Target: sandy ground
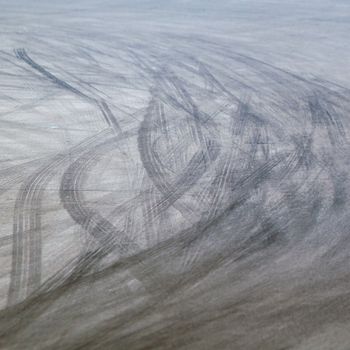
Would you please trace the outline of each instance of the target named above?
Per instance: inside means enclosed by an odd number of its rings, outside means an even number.
[[[144,350],[148,349],[225,350],[346,350],[350,348],[350,255],[348,190],[350,163],[350,3],[346,1],[235,1],[82,1],[53,4],[43,1],[0,1],[0,349],[79,349]]]

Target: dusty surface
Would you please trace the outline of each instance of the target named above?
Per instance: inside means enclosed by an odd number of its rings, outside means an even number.
[[[179,1],[89,1],[54,5],[39,1],[0,1],[0,342],[0,349],[144,349],[345,350],[350,348],[350,268],[349,145],[350,119],[350,4],[346,1],[242,1]]]

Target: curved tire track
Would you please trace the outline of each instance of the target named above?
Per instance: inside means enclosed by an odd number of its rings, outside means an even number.
[[[16,200],[14,212],[12,259],[12,264],[9,289],[8,294],[8,305],[12,305],[17,303],[33,292],[41,284],[41,211],[42,199],[45,188],[52,178],[59,172],[61,167],[74,156],[78,155],[88,147],[90,147],[101,137],[105,137],[111,131],[107,130],[91,137],[66,151],[55,156],[46,164],[29,177],[22,185]]]

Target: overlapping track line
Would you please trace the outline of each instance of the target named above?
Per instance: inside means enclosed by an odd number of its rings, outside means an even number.
[[[260,186],[269,179],[272,174],[281,163],[283,159],[283,155],[271,159],[263,165],[254,170],[249,176],[236,182],[236,189],[235,197],[213,216],[203,215],[200,220],[187,229],[180,231],[177,235],[159,243],[145,251],[141,252],[133,257],[127,258],[125,267],[132,267],[132,271],[137,273],[138,268],[145,269],[145,266],[159,276],[159,281],[163,281],[164,291],[165,295],[184,288],[190,284],[199,280],[229,259],[238,259],[244,255],[248,250],[253,248],[249,246],[249,242],[247,239],[245,247],[235,246],[228,244],[224,252],[215,252],[206,258],[203,254],[204,250],[197,255],[199,246],[208,239],[212,228],[229,216],[246,201],[249,197],[248,193],[251,186]],[[171,280],[166,277],[166,271],[172,271],[179,268],[177,276],[171,275]],[[261,236],[255,241],[254,249],[267,237]],[[172,267],[165,268],[161,261],[166,257],[165,261],[170,263]],[[150,290],[155,290],[144,277],[143,279],[144,283]],[[144,261],[144,266],[133,265],[138,261]]]
[[[117,137],[113,137],[95,147],[93,151],[82,155],[67,168],[61,180],[60,193],[61,202],[73,220],[85,230],[98,242],[102,249],[106,248],[109,250],[114,249],[119,255],[124,256],[136,251],[140,249],[136,242],[130,239],[126,231],[118,228],[109,221],[108,218],[104,217],[96,210],[90,207],[85,201],[81,187],[84,177],[93,166],[99,161],[100,157],[115,149],[121,141],[130,136],[130,133],[124,133]],[[155,189],[156,188],[144,190],[121,206],[117,206],[112,212],[110,216],[119,215],[127,210],[135,210],[141,203],[148,202],[148,198]],[[149,213],[148,218],[143,225],[150,225],[153,216]],[[159,205],[157,200],[154,205]]]
[[[328,169],[318,166],[316,170],[312,172],[305,168],[292,169],[288,169],[288,164],[281,162],[273,175],[274,181],[272,185],[275,193],[281,194],[275,200],[268,204],[262,198],[259,204],[260,214],[255,216],[255,227],[259,227],[259,230],[252,229],[246,230],[251,233],[243,242],[244,253],[241,258],[250,256],[263,248],[267,248],[275,244],[283,242],[283,246],[279,245],[279,249],[274,252],[274,256],[281,255],[284,249],[301,245],[312,231],[319,220],[325,213],[331,209],[331,200],[327,197],[323,197],[321,194],[319,178],[322,175],[330,176]],[[283,180],[288,172],[289,183],[296,185],[291,189],[281,191],[283,187]],[[327,193],[333,198],[335,194]],[[266,261],[270,258],[266,257],[263,259]],[[317,197],[314,193],[318,193]],[[293,228],[289,228],[292,224]],[[295,215],[297,210],[298,215]]]
[[[41,206],[42,198],[45,188],[50,181],[61,169],[64,164],[70,160],[85,151],[87,147],[91,147],[102,138],[110,134],[110,130],[105,130],[91,137],[66,151],[55,156],[48,162],[26,180],[22,185],[16,200],[14,212],[13,237],[12,258],[12,265],[8,295],[8,305],[12,305],[17,303],[33,292],[41,284]]]
[[[118,229],[106,219],[101,216],[98,212],[85,205],[80,189],[80,184],[85,174],[99,156],[115,148],[115,142],[119,142],[120,138],[114,138],[96,148],[94,155],[84,156],[72,163],[63,176],[61,184],[60,193],[62,203],[73,219],[76,222],[86,230],[103,246],[110,244],[115,244],[120,253],[124,254],[129,253],[137,248],[133,242],[131,242],[123,231]],[[157,211],[156,215],[152,214],[153,217],[158,215],[164,210],[173,204],[188,188],[183,189],[183,181],[186,179],[192,179],[188,187],[192,186],[204,172],[203,163],[205,167],[206,161],[204,152],[199,152],[196,156],[192,158],[180,179],[171,185],[166,181],[166,188],[162,182],[159,187],[163,190],[163,197],[152,205],[152,212]],[[147,193],[141,193],[134,199],[141,198],[147,201]],[[139,131],[138,135],[144,135]],[[196,179],[196,173],[199,174]],[[148,223],[152,220],[149,218]]]
[[[243,178],[236,182],[237,188],[241,191],[245,188],[247,184],[251,185],[254,187],[258,186],[258,184],[262,182],[276,166],[282,162],[285,156],[281,156],[279,157],[274,157],[268,161],[260,167],[255,166],[255,170],[251,173],[249,177],[243,179]],[[219,185],[220,188],[224,188],[224,184],[227,179],[232,173],[232,160],[230,156],[227,163],[228,164],[224,168],[224,173]],[[221,210],[217,211],[215,203],[213,207],[210,217],[204,216],[202,221],[206,222],[217,221],[215,220],[222,215],[219,213],[223,211]],[[144,163],[149,164],[150,161],[146,154],[146,156],[144,159]],[[213,201],[218,205],[220,195],[218,195],[217,201]],[[192,254],[188,254],[184,256],[188,261],[188,256]],[[142,150],[147,149],[147,147],[143,145]],[[255,183],[251,184],[251,182],[254,178]],[[240,200],[244,200],[244,196]],[[155,164],[155,168],[157,171],[156,166],[157,164]],[[189,259],[193,261],[193,258]],[[140,152],[142,151],[140,148]]]
[[[130,238],[127,224],[122,230],[118,228],[109,221],[108,218],[104,217],[96,210],[87,205],[82,194],[81,187],[84,177],[93,166],[97,163],[101,156],[115,149],[117,143],[130,136],[127,132],[123,134],[109,139],[95,147],[92,153],[88,152],[82,155],[67,168],[61,180],[60,194],[61,202],[74,221],[90,234],[99,244],[98,248],[92,251],[92,255],[87,254],[86,267],[79,263],[73,269],[77,271],[80,269],[87,270],[93,265],[111,252],[116,253],[119,258],[124,258],[140,252],[141,248],[136,241]],[[148,200],[149,190],[141,192],[125,204],[117,207],[113,211],[109,216],[114,216],[115,213],[119,215],[129,208],[132,212],[141,203]],[[151,218],[144,223],[145,226],[150,224]],[[142,274],[138,274],[138,279],[143,280]],[[141,230],[146,232],[146,226]],[[139,263],[143,264],[140,259]],[[137,234],[140,236],[141,232]]]
[[[209,41],[203,40],[197,48],[202,50],[204,58],[209,52],[212,59],[214,58],[223,57],[227,59],[232,62],[233,61],[239,62],[245,65],[249,66],[251,71],[255,71],[260,74],[262,74],[267,81],[274,80],[283,84],[281,85],[285,85],[286,81],[286,77],[292,78],[296,82],[309,84],[309,81],[301,76],[278,67],[271,64],[235,50],[231,47],[227,46],[222,46],[216,43]],[[218,68],[221,65],[217,64]],[[314,86],[318,86],[315,83]]]
[[[211,63],[205,62],[206,55],[204,54],[202,60],[190,54],[179,51],[178,52],[185,56],[183,58],[198,67],[196,74],[201,77],[209,88],[210,92],[219,96],[221,94],[229,99],[232,103],[239,103],[242,92],[247,93],[258,93],[257,87],[252,84],[250,84],[246,77],[239,77],[237,72],[233,70],[231,65],[222,65],[220,61],[216,62],[215,60]],[[214,54],[211,59],[211,60],[216,57]],[[179,66],[179,63],[174,63]],[[229,68],[229,71],[224,69]]]
[[[273,178],[273,182],[274,192],[282,194],[280,199],[274,203],[272,208],[266,208],[262,205],[263,216],[273,222],[273,218],[284,221],[286,226],[292,222],[294,226],[299,225],[304,234],[290,235],[282,239],[293,241],[291,244],[295,244],[306,236],[306,232],[313,229],[321,214],[329,211],[332,205],[332,201],[329,197],[334,198],[335,193],[328,193],[327,197],[323,197],[319,188],[318,180],[320,176],[328,176],[331,183],[331,169],[313,152],[312,147],[313,138],[317,138],[318,136],[315,131],[305,140],[300,140],[296,136],[292,137],[288,140],[293,148],[284,155],[281,163]],[[289,184],[295,183],[296,187],[291,191],[281,191],[284,183],[287,178]],[[300,211],[299,215],[295,215],[295,212],[291,213],[291,209]],[[255,237],[251,237],[247,243],[255,241]],[[298,199],[305,197],[305,200],[298,203]],[[304,210],[309,213],[306,216],[302,214]],[[315,192],[321,194],[315,196]]]
[[[203,171],[199,171],[195,168],[192,168],[192,161],[199,169],[201,163],[205,163],[216,158],[216,156],[212,157],[206,157],[202,150],[208,148],[208,141],[203,137],[201,121],[202,117],[190,95],[183,86],[183,85],[168,69],[163,69],[161,74],[155,78],[159,85],[157,92],[160,98],[163,100],[162,95],[166,96],[165,101],[170,103],[174,108],[182,110],[187,114],[191,115],[196,126],[192,136],[199,141],[201,150],[195,155],[188,165],[188,171],[185,170],[183,180],[187,176],[193,180],[188,187],[182,188],[185,182],[182,181],[182,175],[180,181],[172,186],[167,180],[164,172],[157,156],[154,151],[150,146],[152,143],[152,138],[150,135],[152,128],[151,119],[146,116],[141,126],[138,142],[139,142],[139,150],[145,169],[157,188],[162,193],[164,197],[157,206],[162,205],[161,211],[166,209],[184,193],[194,185],[205,171],[207,166],[203,166]],[[156,115],[154,112],[157,102],[152,101],[148,113]],[[222,89],[227,90],[211,75],[212,80]],[[172,96],[170,92],[166,92],[170,89],[174,91],[179,98]],[[147,66],[146,66],[151,74],[154,72]],[[231,98],[235,97],[231,94],[229,94]],[[213,147],[218,147],[215,143]],[[199,175],[197,179],[195,173]],[[165,194],[170,192],[170,196]],[[171,201],[167,204],[170,199]]]
[[[127,258],[118,265],[109,269],[111,276],[116,270],[130,267],[144,276],[145,281],[150,275],[159,273],[169,283],[166,289],[159,288],[159,284],[153,287],[154,297],[146,306],[140,308],[130,317],[124,316],[119,318],[114,326],[123,327],[133,326],[131,320],[138,321],[141,317],[145,317],[152,312],[163,313],[168,304],[163,303],[164,299],[171,300],[181,288],[186,292],[186,287],[197,286],[196,281],[200,281],[208,274],[224,264],[231,267],[236,268],[237,264],[231,263],[241,260],[245,257],[249,257],[249,267],[244,268],[239,271],[250,276],[252,267],[258,266],[257,262],[261,262],[254,253],[268,246],[277,234],[276,229],[269,221],[269,215],[272,215],[268,208],[266,212],[267,219],[251,211],[249,215],[256,216],[256,223],[262,225],[256,230],[252,232],[250,227],[245,227],[243,234],[247,233],[247,238],[238,246],[234,246],[230,240],[223,250],[218,253],[218,248],[207,250],[201,248],[205,245],[199,244],[202,236],[218,234],[218,240],[220,240],[220,227],[215,225],[238,207],[243,204],[251,191],[260,186],[264,192],[263,182],[271,176],[279,180],[288,179],[288,182],[292,182],[291,176],[299,177],[299,173],[308,176],[303,173],[311,168],[310,160],[304,161],[304,157],[314,161],[315,157],[306,156],[305,153],[312,153],[311,145],[300,145],[296,143],[292,145],[293,150],[283,153],[278,151],[278,157],[274,157],[275,152],[267,153],[267,159],[264,159],[265,163],[261,166],[256,162],[257,146],[260,136],[258,131],[251,136],[252,148],[254,157],[245,160],[252,165],[251,172],[242,170],[238,179],[231,181],[230,176],[234,174],[233,157],[232,153],[225,152],[222,163],[218,162],[218,169],[223,163],[222,172],[218,171],[212,178],[219,176],[218,182],[216,187],[219,192],[215,194],[217,199],[212,202],[214,205],[210,215],[203,215],[202,220],[199,224],[186,231],[180,232],[178,236],[164,242],[138,255]],[[201,326],[201,321],[192,318],[193,311],[190,307],[190,311],[186,310],[174,319],[168,318],[172,326],[176,323],[175,328],[177,332],[186,332],[185,327],[191,328]],[[193,259],[186,264],[187,270],[180,275],[182,279],[180,284],[178,279],[167,273],[173,266],[188,258]],[[77,183],[75,189],[79,193],[79,184],[84,179],[84,175],[94,163],[93,159],[91,163],[84,164],[83,159],[78,165],[82,171],[74,170]],[[88,344],[97,348],[101,339],[101,334],[106,335],[111,330],[101,327],[94,335],[89,334]],[[219,310],[214,310],[215,315],[219,314],[218,318],[223,317],[229,313],[235,314],[240,306],[236,303],[227,310],[222,307],[229,305],[224,303]],[[232,202],[225,203],[224,211],[216,205],[223,202],[223,194],[226,188],[231,187],[235,190],[231,198]],[[288,194],[294,199],[289,199],[285,196],[274,205],[278,210],[280,206],[284,206],[288,200],[292,202],[301,194],[296,192]],[[151,156],[158,170],[165,174],[160,157],[153,148]],[[168,340],[167,335],[161,330],[158,346],[167,346],[164,339]],[[325,119],[318,124],[332,129],[332,121]],[[274,251],[266,251],[263,255],[266,262],[274,256]],[[36,305],[29,304],[29,309],[33,309],[33,314],[38,315]],[[145,261],[146,269],[138,264],[138,258]],[[299,190],[304,192],[308,184],[303,182]],[[240,130],[250,129],[251,125],[242,124]],[[78,264],[82,270],[85,263],[92,260],[87,259]],[[317,189],[317,177],[315,177],[315,189],[310,185],[310,192]],[[156,206],[157,197],[151,201],[151,207]],[[312,193],[306,192],[305,199],[312,198]],[[96,222],[91,220],[88,224],[94,229]],[[78,281],[81,270],[77,269],[75,275]],[[186,300],[186,293],[184,298],[181,297],[181,302],[186,303],[191,300]],[[183,325],[184,315],[190,315],[185,321],[185,326]],[[208,316],[208,320],[213,320],[217,316]],[[305,210],[312,209],[312,202]],[[287,137],[286,142],[291,143],[291,138]],[[291,245],[287,247],[295,250],[295,246]],[[262,207],[264,203],[262,199],[259,203]],[[291,217],[299,217],[292,212]],[[121,337],[122,344],[126,337]],[[43,289],[44,298],[47,291]],[[145,337],[144,341],[149,341],[149,338]],[[171,344],[179,344],[177,340]],[[170,325],[167,331],[171,333]],[[82,202],[83,198],[76,198]],[[88,155],[93,158],[95,154]],[[102,291],[100,297],[104,297]],[[97,281],[91,279],[92,283]],[[228,181],[232,183],[226,185]],[[277,211],[281,215],[281,210]]]
[[[330,87],[315,80],[310,80],[294,73],[273,65],[269,63],[241,53],[233,51],[230,47],[224,50],[215,44],[205,48],[206,51],[210,50],[214,56],[219,53],[229,60],[243,65],[247,66],[251,72],[255,72],[257,76],[264,77],[264,80],[271,83],[264,85],[273,91],[278,91],[278,97],[282,99],[292,111],[293,104],[299,104],[306,96],[306,104],[310,104],[317,107],[317,101],[318,96],[322,96],[322,102],[326,102],[330,99],[336,98],[345,103],[348,99],[345,93],[337,90],[343,90],[345,89],[332,83],[332,85],[338,89],[331,89]],[[342,137],[345,129],[342,124],[346,119],[342,116],[335,113],[331,113],[323,118],[324,122],[333,124],[338,130]],[[254,82],[246,80],[247,87],[253,91],[255,90]],[[329,108],[332,109],[332,103],[328,103]],[[341,109],[344,109],[344,104]]]
[[[184,113],[190,116],[196,126],[195,130],[193,130],[193,134],[204,147],[205,145],[205,139],[203,135],[202,129],[207,127],[205,120],[209,121],[211,117],[203,111],[200,111],[191,94],[188,90],[185,85],[189,85],[190,83],[180,78],[171,70],[169,66],[158,60],[151,60],[147,57],[142,57],[142,55],[134,50],[129,49],[128,51],[132,56],[140,67],[152,80],[152,87],[150,90],[157,98],[165,104],[171,106],[175,109]],[[196,91],[202,91],[201,87],[195,85]],[[195,75],[198,75],[202,72],[198,71]],[[168,62],[172,62],[171,58]]]
[[[218,252],[214,249],[212,256],[208,256],[208,261],[200,268],[202,276],[204,276],[211,271],[220,267],[229,259],[233,261],[238,261],[246,257],[253,259],[261,259],[253,254],[272,245],[280,240],[286,240],[290,238],[285,236],[285,232],[274,223],[272,213],[285,211],[285,220],[287,223],[290,218],[289,209],[285,205],[288,200],[287,196],[283,195],[274,205],[272,209],[264,209],[264,203],[260,201],[259,206],[264,214],[261,218],[259,215],[260,228],[254,225],[249,229],[245,226],[242,232],[248,232],[252,234],[242,236],[239,241],[226,242],[225,249]],[[222,221],[231,216],[236,209],[242,208],[249,199],[252,193],[252,189],[265,188],[262,186],[272,178],[277,181],[279,188],[279,182],[286,171],[284,161],[286,154],[281,154],[272,157],[264,164],[256,168],[248,174],[243,174],[231,184],[232,192],[228,201],[224,201],[221,207],[214,211],[213,210],[215,203],[211,203],[212,207],[211,214],[203,216],[203,221],[207,220],[203,231],[205,231],[212,225],[218,224]],[[200,260],[207,244],[205,236],[199,235],[191,240],[183,247],[186,252],[183,256],[182,264],[185,271],[193,271],[194,266],[201,264]],[[301,189],[307,190],[303,182],[298,189],[298,193]],[[309,189],[314,186],[316,180],[313,180],[308,186]],[[220,230],[217,230],[218,235],[215,239],[220,242]],[[266,261],[276,255],[272,255],[262,258]],[[304,238],[302,237],[296,237],[296,240]],[[297,197],[297,192],[292,194]],[[276,254],[282,252],[277,250]]]
[[[105,100],[100,100],[102,101],[97,101],[97,106],[98,104],[99,108],[101,111],[107,122],[113,129],[117,134],[122,133],[122,130],[117,120],[117,119],[112,112]]]
[[[288,101],[295,101],[294,96],[301,97],[298,93],[301,88],[305,90],[306,86],[311,87],[309,83],[306,79],[262,61],[236,51],[228,47],[224,49],[214,43],[208,42],[204,49],[201,45],[197,47],[203,52],[203,58],[209,53],[211,56],[211,61],[215,63],[215,67],[207,63],[204,67],[205,76],[217,86],[222,92],[221,84],[216,84],[214,76],[210,77],[211,73],[206,72],[208,66],[213,68],[222,75],[226,77],[226,84],[222,86],[228,92],[235,90],[248,93],[261,93],[261,86],[256,84],[255,77],[263,77],[265,82],[263,86],[266,96],[271,93],[270,88],[277,88],[279,97],[284,99],[288,105]],[[239,74],[233,71],[226,71],[224,67],[230,67],[235,66],[239,64],[247,67],[249,74],[255,73],[254,77]],[[222,58],[231,63],[222,64]],[[188,54],[189,59],[196,61],[197,60]]]
[[[127,269],[131,269],[132,273],[137,273],[143,277],[143,281],[153,292],[153,296],[144,307],[139,308],[131,313],[127,319],[138,319],[152,310],[158,310],[162,312],[164,296],[168,298],[181,290],[185,290],[187,286],[201,279],[211,271],[223,264],[228,258],[233,259],[238,258],[243,253],[239,248],[234,250],[232,246],[226,248],[225,256],[218,257],[215,253],[192,268],[190,273],[187,271],[177,276],[176,278],[172,275],[168,277],[163,271],[169,271],[169,264],[173,265],[177,264],[183,260],[188,251],[185,247],[190,247],[194,240],[197,240],[204,236],[208,235],[211,227],[219,221],[238,205],[242,203],[237,202],[232,204],[214,220],[209,221],[206,219],[190,228],[179,233],[179,235],[160,243],[149,249],[127,258],[108,268],[104,275]],[[65,273],[55,277],[45,289],[46,293],[58,284],[63,287],[57,290],[58,295],[68,288],[73,287],[73,282],[84,279],[83,269],[90,265],[91,260],[98,259],[94,252],[92,256],[88,256],[79,263],[72,266],[77,266],[74,273],[70,274],[71,283],[66,281]],[[154,285],[153,278],[150,278],[150,271],[152,271],[152,275],[157,275],[162,283],[162,289],[159,288],[159,284]],[[44,305],[49,305],[53,302],[52,298],[45,300]],[[29,299],[29,311],[36,301]],[[35,308],[35,314],[39,316],[42,311],[40,308]],[[277,164],[275,162],[268,167],[270,172]],[[143,260],[143,265],[138,264]],[[66,282],[62,282],[61,277]],[[167,266],[163,266],[165,262]]]
[[[160,307],[162,298],[159,299],[159,284],[161,284],[162,295],[172,295],[176,291],[183,290],[191,283],[200,279],[210,271],[218,267],[222,264],[229,258],[237,258],[243,254],[240,248],[227,247],[225,255],[219,258],[215,253],[196,265],[191,267],[190,275],[188,270],[184,271],[176,276],[167,277],[165,271],[169,271],[169,265],[166,269],[163,263],[166,262],[172,266],[181,264],[188,254],[193,254],[194,242],[206,237],[209,233],[212,226],[214,226],[234,209],[245,201],[245,189],[250,188],[250,181],[256,182],[257,179],[263,181],[270,175],[272,170],[279,164],[279,159],[274,159],[252,175],[250,180],[245,183],[241,188],[241,198],[236,198],[236,201],[230,205],[223,211],[214,218],[203,217],[201,221],[193,225],[188,229],[182,231],[176,236],[170,238],[144,251],[140,251],[121,260],[115,267],[111,266],[108,271],[131,269],[132,274],[136,274],[150,292],[151,292],[152,298],[144,311],[147,312],[154,307]],[[73,272],[68,279],[78,279],[83,277],[82,272],[88,270],[91,264],[102,258],[109,250],[102,249],[92,253],[79,262],[73,264]],[[55,285],[58,283],[56,279],[65,278],[60,275],[50,281]],[[262,173],[266,173],[264,179],[260,178]],[[147,271],[152,271],[152,278]],[[165,255],[168,258],[164,260]],[[234,252],[235,256],[231,256]]]
[[[245,195],[248,199],[257,187],[258,188],[268,178],[269,174],[273,169],[276,174],[273,176],[280,180],[284,177],[280,176],[289,172],[285,167],[284,159],[289,156],[291,152],[286,153],[280,152],[273,157],[269,154],[261,159],[256,158],[257,149],[259,146],[259,131],[261,126],[266,134],[268,129],[254,118],[249,117],[247,108],[238,108],[238,119],[250,124],[250,126],[232,123],[231,128],[232,137],[231,144],[227,150],[221,153],[220,158],[216,161],[215,172],[211,177],[212,179],[208,184],[197,196],[197,201],[206,203],[206,210],[204,214],[209,222],[216,219],[227,209],[228,203],[237,201],[237,196],[240,197],[240,192],[246,190]],[[190,248],[191,251],[183,263],[184,267],[193,265],[198,258],[199,252],[203,248],[200,244],[195,248]],[[246,187],[245,183],[249,178],[251,180],[255,179],[255,183],[249,181],[250,185]],[[266,166],[270,163],[274,165],[271,168]],[[233,139],[239,137],[239,141],[235,142]],[[266,155],[266,151],[262,150],[263,154]],[[250,135],[251,128],[254,132]],[[243,249],[248,250],[248,246]],[[244,161],[239,160],[243,157]]]
[[[13,187],[14,185],[23,181],[26,176],[25,173],[28,172],[28,168],[31,169],[29,168],[35,167],[44,162],[44,160],[42,159],[37,159],[7,168],[0,172],[0,195],[1,195]]]
[[[217,217],[219,214],[227,204],[226,198],[231,199],[230,193],[233,189],[227,185],[233,182],[233,172],[235,168],[236,158],[236,153],[233,148],[229,153],[226,152],[220,155],[220,159],[216,162],[216,166],[213,175],[209,178],[205,187],[195,197],[200,206],[202,216],[202,220],[205,218],[209,222]],[[184,249],[189,252],[184,257],[182,263],[182,267],[185,271],[190,266],[192,266],[198,259],[199,254],[200,256],[201,245],[199,244]]]
[[[325,128],[332,146],[339,144],[340,141],[344,140],[345,134],[345,129],[341,119],[333,110],[332,112],[332,106],[326,103],[326,98],[322,96],[325,93],[316,93],[308,99],[308,104],[311,121],[313,127],[318,127]]]
[[[210,119],[208,115],[199,109],[191,94],[185,86],[185,82],[179,78],[168,68],[163,68],[160,74],[156,77],[157,91],[157,98],[161,100],[166,104],[168,104],[177,110],[181,111],[190,117],[193,122],[194,127],[193,134],[204,149],[206,148],[206,140],[203,133],[203,129],[208,129],[207,123]]]
[[[340,143],[344,136],[344,128],[339,118],[334,119],[332,115],[336,113],[329,113],[329,111],[320,111],[321,107],[319,103],[316,100],[315,107],[316,111],[311,111],[311,114],[317,114],[313,119],[317,119],[318,124],[326,128],[330,139],[332,143],[336,143],[333,141],[336,139],[335,134],[336,132]],[[298,171],[298,169],[311,161],[309,158],[312,157],[314,161],[315,155],[309,154],[300,147],[295,146],[295,150],[286,155],[285,167],[281,174],[282,179],[293,174]],[[265,126],[261,131],[257,128],[254,133],[252,143],[252,155],[256,154],[259,143],[265,144],[268,139],[267,130]],[[269,149],[263,145],[261,145],[264,156],[268,158]],[[326,99],[322,99],[323,102]],[[241,130],[240,132],[237,134],[241,134]],[[305,91],[307,91],[305,86]]]
[[[267,126],[259,119],[250,113],[248,106],[240,101],[237,112],[231,117],[230,123],[230,127],[231,138],[229,144],[221,154],[216,163],[215,172],[206,187],[196,195],[197,201],[207,203],[207,214],[209,218],[214,218],[220,210],[220,206],[224,206],[226,201],[230,198],[235,189],[232,185],[236,182],[243,176],[257,168],[263,163],[270,160],[265,144],[262,148],[264,159],[257,159],[257,152],[260,145],[261,134],[263,131],[265,139],[268,133]],[[250,137],[250,130],[254,130],[253,135]]]
[[[106,122],[114,131],[118,135],[122,133],[121,128],[116,118],[113,114],[107,103],[104,99],[100,98],[92,97],[84,93],[72,86],[66,82],[58,78],[43,67],[31,59],[28,55],[24,49],[19,49],[15,51],[17,57],[25,62],[34,69],[54,83],[56,85],[67,90],[80,97],[94,104],[98,107],[102,114]]]
[[[114,150],[119,142],[129,137],[135,131],[130,131],[108,139],[96,146],[92,152],[87,152],[83,154],[70,165],[64,173],[61,180],[60,191],[60,198],[62,204],[73,220],[89,233],[103,247],[112,246],[117,250],[119,254],[124,255],[135,251],[138,247],[123,231],[119,229],[97,211],[89,207],[83,197],[80,186],[88,170],[96,164],[102,155]]]
[[[25,168],[32,166],[37,166],[41,161],[42,163],[43,159],[37,159],[33,160],[24,162],[23,163],[8,167],[4,169],[0,170],[0,181],[6,181],[8,177],[12,176],[15,174],[21,173]]]
[[[152,142],[155,131],[155,123],[158,116],[156,107],[157,101],[153,100],[150,104],[149,108],[139,129],[138,136],[138,148],[142,163],[149,177],[162,195],[161,200],[157,202],[156,206],[151,206],[155,216],[173,205],[182,213],[186,212],[188,208],[182,208],[181,203],[174,203],[180,198],[192,187],[193,187],[206,171],[210,165],[216,158],[218,154],[218,148],[214,142],[214,147],[206,152],[208,145],[201,145],[199,150],[194,154],[186,166],[181,170],[181,174],[177,174],[176,179],[170,182],[162,166],[157,159],[152,146]]]
[[[58,78],[39,65],[30,58],[25,51],[26,50],[21,49],[16,51],[17,57],[23,60],[33,68],[38,71],[54,83],[59,86],[66,89],[75,94],[87,100],[96,104],[101,111],[108,125],[112,126],[115,131],[119,134],[122,131],[117,121],[106,102],[104,100],[100,100],[91,97],[81,92],[67,83]],[[200,152],[197,156],[190,165],[189,170],[190,174],[192,174],[193,166],[196,167],[196,164],[201,163],[201,159],[203,159],[203,156]],[[176,86],[179,84],[174,84],[176,88],[185,100],[189,99],[189,97],[186,93],[183,88]],[[202,144],[205,143],[205,147],[207,147],[207,143],[204,140],[200,128],[196,127],[198,132],[196,134]],[[192,103],[187,103],[187,108],[185,109],[192,108],[193,115],[197,115],[196,111],[194,111],[194,106],[191,100],[189,100]],[[165,203],[170,200],[163,200],[163,208]],[[176,191],[173,195],[176,195]],[[167,208],[170,204],[167,204]]]

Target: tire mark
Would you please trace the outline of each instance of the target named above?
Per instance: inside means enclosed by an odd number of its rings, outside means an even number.
[[[99,158],[104,154],[115,149],[117,143],[130,136],[131,133],[125,133],[117,137],[113,137],[97,145],[94,149],[83,154],[69,166],[62,176],[60,188],[60,198],[64,208],[68,212],[72,219],[91,235],[95,239],[99,242],[102,247],[109,245],[118,248],[118,253],[124,255],[136,250],[139,247],[127,236],[123,230],[120,230],[98,212],[86,205],[80,186],[86,173],[91,167],[95,165]]]
[[[157,215],[171,206],[191,188],[193,187],[206,171],[213,160],[215,160],[218,154],[218,149],[215,144],[207,152],[201,149],[196,152],[177,178],[173,182],[169,182],[162,168],[157,159],[151,146],[152,142],[153,125],[156,124],[154,119],[157,109],[157,103],[153,100],[150,104],[148,112],[145,116],[144,120],[141,124],[138,134],[138,148],[142,163],[149,177],[162,195],[162,198],[153,209]],[[183,212],[180,204],[176,203],[175,208]],[[206,144],[206,149],[208,149]]]
[[[31,59],[28,55],[25,49],[21,48],[22,49],[16,49],[15,52],[16,57],[22,60],[30,66],[35,70],[37,71],[47,78],[56,85],[73,93],[85,99],[91,100],[91,98],[61,79],[58,78],[43,67]]]
[[[41,284],[41,215],[42,197],[46,186],[49,182],[57,173],[65,162],[71,161],[71,157],[79,154],[101,137],[108,135],[109,129],[93,136],[64,152],[56,155],[46,164],[29,177],[23,184],[20,189],[16,200],[14,212],[12,259],[12,264],[9,289],[8,294],[8,305],[14,305],[33,292]]]
[[[57,77],[46,69],[37,63],[27,54],[26,50],[22,48],[23,49],[16,49],[15,51],[16,57],[20,59],[26,63],[35,70],[47,78],[54,84],[61,88],[65,89],[78,96],[97,106],[101,112],[106,122],[110,126],[114,129],[116,133],[120,133],[121,129],[115,117],[111,111],[106,101],[102,99],[98,99],[94,97],[89,96],[84,93],[63,80]]]

